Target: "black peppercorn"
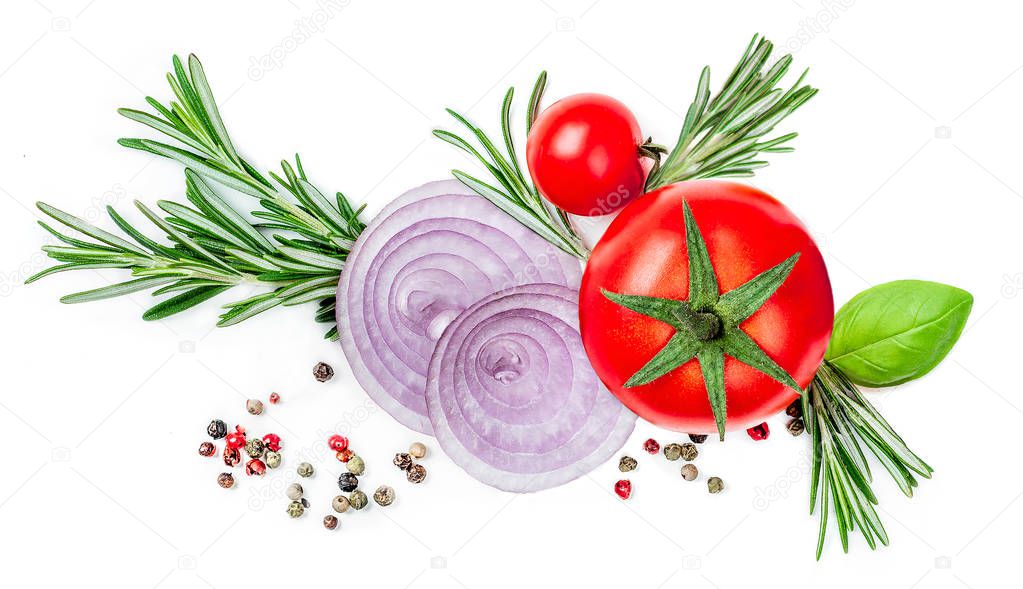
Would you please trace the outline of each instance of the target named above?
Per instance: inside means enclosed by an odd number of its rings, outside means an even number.
[[[338,479],[338,485],[341,491],[346,492],[354,491],[358,487],[359,483],[357,476],[349,472],[345,472],[340,475]]]
[[[793,436],[798,436],[802,434],[805,428],[803,420],[799,418],[794,418],[787,423],[787,429],[789,433]]]
[[[395,466],[404,471],[409,469],[413,465],[413,460],[411,455],[407,453],[399,453],[395,455],[393,462]]]
[[[216,451],[215,445],[210,442],[204,442],[200,444],[199,450],[199,454],[204,457],[209,457],[214,455]]]
[[[227,433],[227,426],[225,422],[218,419],[214,419],[209,423],[207,430],[208,435],[214,439],[217,440],[224,438]]]
[[[407,479],[412,483],[417,484],[422,482],[426,478],[427,472],[426,468],[419,464],[412,464],[407,471]]]
[[[786,414],[790,417],[797,418],[802,417],[802,404],[801,399],[797,399],[790,404],[786,409]]]
[[[703,434],[689,434],[688,436],[692,442],[697,443],[695,444],[700,444],[704,443],[707,439],[709,435]]]
[[[329,530],[333,530],[337,528],[338,524],[338,518],[332,515],[328,515],[324,517],[323,522],[324,527]]]
[[[334,374],[333,368],[329,365],[323,362],[318,362],[313,369],[313,374],[315,379],[320,382],[325,382],[331,379]]]

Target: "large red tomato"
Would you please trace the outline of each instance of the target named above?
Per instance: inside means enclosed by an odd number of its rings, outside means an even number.
[[[576,215],[591,216],[609,214],[624,206],[627,201],[642,195],[646,174],[639,152],[643,140],[638,122],[624,104],[610,97],[598,94],[578,94],[561,99],[542,112],[533,125],[527,138],[526,154],[528,169],[538,191],[560,208]]]
[[[831,286],[821,254],[802,224],[785,206],[764,192],[737,183],[705,180],[673,184],[646,195],[629,204],[610,226],[593,251],[582,282],[580,298],[580,324],[585,349],[599,377],[624,404],[649,422],[678,431],[708,433],[717,429],[699,360],[693,359],[648,383],[625,388],[626,381],[644,367],[672,338],[677,328],[612,302],[603,291],[680,300],[689,299],[689,263],[682,203],[687,203],[704,242],[722,294],[733,290],[798,252],[799,256],[786,278],[756,311],[736,325],[801,387],[808,385],[822,360],[831,332],[834,313]],[[766,374],[725,354],[724,371],[728,429],[746,428],[779,411],[796,398],[797,393]]]

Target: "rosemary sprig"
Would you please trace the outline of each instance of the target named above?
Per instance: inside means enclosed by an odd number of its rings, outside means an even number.
[[[767,67],[774,44],[759,35],[755,35],[720,91],[712,97],[709,90],[710,67],[703,67],[698,84],[695,99],[689,107],[677,143],[662,162],[658,161],[647,178],[646,189],[651,190],[673,183],[690,179],[719,177],[751,177],[756,169],[767,166],[768,162],[758,159],[761,153],[786,153],[794,150],[786,144],[798,135],[793,132],[765,140],[774,127],[817,93],[817,89],[802,84],[808,70],[804,71],[788,90],[784,91],[777,85],[785,76],[792,62],[792,55],[786,55]],[[666,151],[662,146],[653,145],[652,155],[659,159],[659,151]],[[643,150],[645,155],[651,155],[650,150]]]
[[[319,301],[316,321],[333,324],[336,286],[340,270],[355,239],[365,227],[343,193],[331,200],[310,183],[297,154],[294,166],[283,160],[281,174],[271,172],[269,180],[239,155],[226,130],[199,59],[191,55],[186,69],[176,55],[168,82],[177,100],[165,105],[150,97],[145,98],[156,114],[120,108],[121,115],[145,125],[178,142],[178,146],[147,139],[120,139],[119,144],[175,160],[185,167],[186,197],[192,207],[169,201],[159,201],[162,217],[141,203],[135,203],[144,216],[164,233],[172,245],[162,245],[141,233],[110,207],[106,208],[113,221],[137,245],[46,204],[38,203],[40,211],[94,242],[67,236],[44,223],[40,224],[67,246],[44,246],[44,252],[61,264],[29,277],[27,283],[60,271],[117,267],[131,271],[132,280],[62,297],[62,303],[88,302],[155,288],[153,295],[177,293],[144,312],[145,320],[156,320],[183,311],[240,284],[253,284],[273,289],[226,305],[217,326],[233,325],[276,306]],[[215,183],[257,198],[261,207],[250,214],[263,222],[249,222],[210,186]],[[336,325],[325,337],[337,338]]]
[[[812,439],[813,459],[810,495],[810,512],[814,512],[819,503],[820,523],[816,557],[820,559],[830,515],[833,510],[844,552],[848,552],[848,534],[858,528],[871,549],[876,548],[877,541],[887,546],[888,537],[874,507],[878,502],[870,487],[872,476],[863,451],[863,446],[881,463],[907,497],[911,497],[918,483],[914,474],[929,479],[933,470],[911,450],[881,415],[877,412],[848,378],[825,360],[801,399],[806,428]]]
[[[453,170],[452,174],[470,189],[487,199],[531,230],[566,252],[581,259],[586,259],[589,253],[570,223],[566,214],[542,197],[520,165],[511,129],[510,116],[514,93],[514,87],[507,89],[502,105],[501,124],[504,154],[484,132],[454,110],[447,109],[448,113],[465,128],[482,148],[482,152],[473,146],[472,142],[446,130],[433,130],[434,135],[462,150],[481,163],[488,171],[493,179],[493,185],[460,170]],[[547,81],[547,72],[542,72],[535,83],[527,108],[526,130],[528,134],[539,112],[539,106]]]

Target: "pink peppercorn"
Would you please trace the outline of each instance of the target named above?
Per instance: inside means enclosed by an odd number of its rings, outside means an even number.
[[[627,479],[623,479],[616,482],[614,488],[615,493],[623,500],[628,499],[631,495],[632,490],[632,486],[631,481]]]
[[[748,434],[753,440],[757,441],[766,440],[770,434],[769,425],[765,422],[750,428],[746,430]]]

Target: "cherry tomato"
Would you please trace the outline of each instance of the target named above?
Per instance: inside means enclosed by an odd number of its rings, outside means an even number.
[[[690,433],[715,433],[716,426],[698,359],[690,360],[647,384],[626,388],[623,384],[665,346],[676,330],[666,323],[619,306],[604,296],[601,290],[681,300],[689,299],[688,259],[682,200],[686,200],[705,243],[722,294],[730,291],[796,253],[801,254],[782,285],[754,313],[737,326],[802,387],[807,386],[821,362],[831,333],[834,311],[830,282],[821,254],[802,224],[783,204],[757,189],[736,183],[704,180],[674,184],[650,193],[627,206],[612,223],[592,253],[583,278],[580,295],[580,323],[583,342],[591,363],[605,385],[629,408],[648,421],[667,428]],[[784,409],[798,394],[762,372],[726,355],[724,367],[728,430],[745,429]]]
[[[579,94],[557,101],[538,116],[528,136],[526,151],[529,172],[539,192],[562,210],[578,215],[591,216],[609,214],[623,207],[629,200],[642,194],[646,175],[638,150],[643,141],[638,122],[624,104],[610,97],[598,94]]]

